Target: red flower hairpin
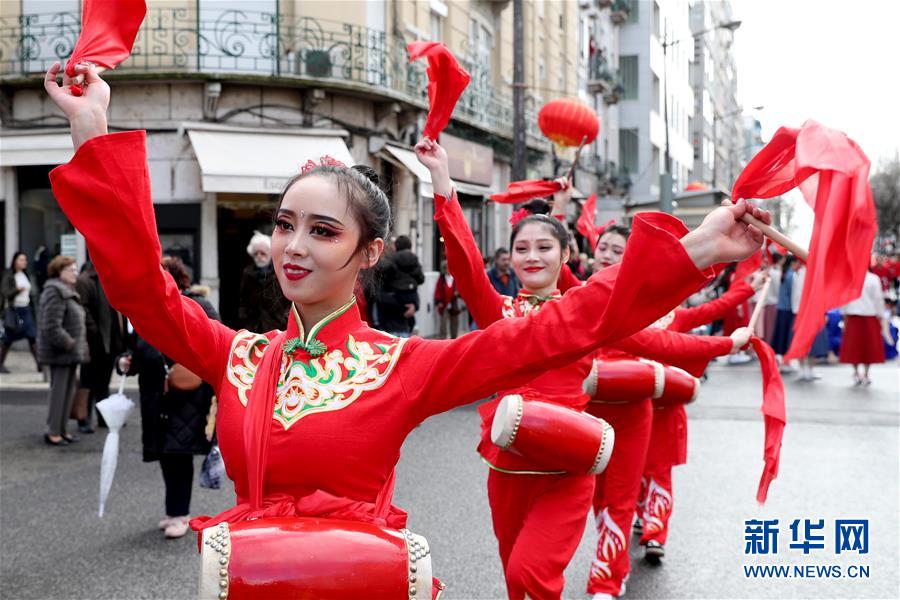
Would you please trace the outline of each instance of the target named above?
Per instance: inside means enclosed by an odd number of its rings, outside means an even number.
[[[346,168],[345,164],[328,155],[320,156],[318,163],[317,163],[310,159],[305,164],[300,167],[300,172],[304,175],[317,168],[328,166]]]
[[[515,227],[518,222],[527,217],[532,215],[533,213],[525,208],[519,208],[510,215],[509,222],[512,227]]]

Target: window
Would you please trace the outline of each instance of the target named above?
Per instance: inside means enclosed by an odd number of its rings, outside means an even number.
[[[638,99],[638,56],[621,56],[619,60],[619,64],[622,83],[624,90],[623,99],[630,100]]]
[[[654,1],[653,4],[653,32],[657,39],[661,39],[660,18],[660,9],[658,3]]]
[[[431,12],[430,17],[431,41],[443,41],[443,17],[439,14],[435,12]]]
[[[639,131],[636,129],[619,129],[619,153],[620,163],[622,167],[632,174],[637,173],[638,169],[638,147]]]
[[[653,76],[652,97],[652,104],[651,109],[659,113],[661,112],[660,103],[660,81],[659,77],[654,74]]]
[[[472,18],[470,22],[470,46],[472,54],[472,59],[474,63],[486,76],[485,80],[490,81],[492,66],[493,33],[487,26],[478,19]]]
[[[639,6],[641,2],[635,0],[630,3],[630,8],[628,12],[628,16],[626,22],[631,24],[635,24],[639,22]]]
[[[544,83],[545,79],[545,66],[543,54],[538,56],[538,80]]]

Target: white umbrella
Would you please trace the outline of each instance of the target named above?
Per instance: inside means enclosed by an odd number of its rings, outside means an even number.
[[[101,464],[99,504],[99,517],[103,517],[106,502],[113,480],[118,461],[119,433],[135,403],[124,395],[125,376],[121,375],[118,392],[96,404],[96,408],[103,417],[108,427],[108,431],[103,450]]]

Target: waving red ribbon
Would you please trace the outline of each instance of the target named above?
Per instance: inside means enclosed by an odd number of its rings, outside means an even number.
[[[848,303],[860,295],[877,227],[876,214],[868,179],[870,161],[856,143],[841,132],[827,128],[813,121],[807,121],[800,129],[780,128],[769,143],[753,158],[735,182],[732,194],[733,199],[768,198],[778,196],[798,186],[815,213],[815,218],[803,291],[792,344],[785,356],[785,361],[805,356],[822,325],[822,315],[830,309]]]
[[[784,387],[773,350],[766,342],[754,336],[749,340],[760,360],[763,382],[763,400],[761,408],[764,419],[765,436],[764,457],[765,464],[760,480],[757,493],[757,502],[763,504],[767,498],[768,489],[771,483],[778,475],[783,434],[786,423],[785,398]]]
[[[536,198],[540,198],[549,196],[561,189],[561,185],[559,181],[553,180],[524,180],[510,183],[507,187],[507,192],[490,195],[490,199],[495,202],[505,204],[513,204],[527,201]]]
[[[410,42],[407,46],[411,62],[425,56],[427,60],[428,92],[430,107],[423,133],[425,137],[438,140],[440,134],[446,127],[459,98],[467,86],[471,78],[469,74],[458,62],[453,54],[445,44],[440,42],[420,42]]]
[[[82,19],[82,29],[72,53],[66,63],[65,72],[70,77],[75,77],[75,66],[80,63],[88,62],[107,69],[113,69],[129,57],[136,37],[146,13],[146,0],[83,0]],[[81,95],[84,87],[80,84],[69,87],[74,95]]]

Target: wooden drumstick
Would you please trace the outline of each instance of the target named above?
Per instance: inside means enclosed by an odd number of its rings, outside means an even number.
[[[779,231],[757,219],[748,213],[740,217],[743,222],[757,227],[764,235],[778,243],[787,249],[796,256],[805,262],[808,260],[808,250],[802,247]]]
[[[752,332],[755,331],[756,324],[762,312],[762,310],[765,304],[765,299],[772,279],[768,276],[759,294],[759,299],[755,307],[749,322],[748,327]]]
[[[771,226],[764,223],[747,212],[740,218],[744,223],[755,226],[767,237],[775,241],[784,247],[796,256],[805,262],[808,260],[808,250],[802,247],[782,233]],[[723,201],[723,205],[732,205],[734,204],[731,200],[727,199]]]

